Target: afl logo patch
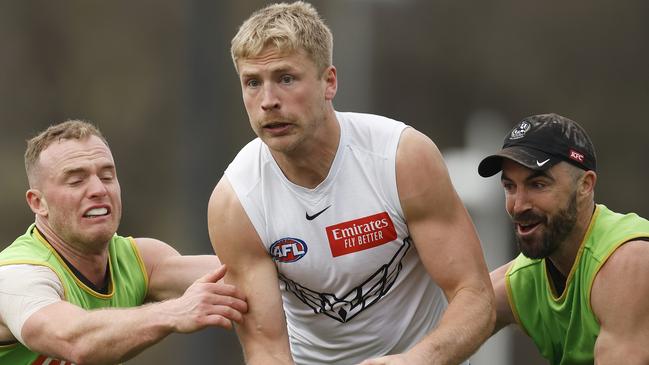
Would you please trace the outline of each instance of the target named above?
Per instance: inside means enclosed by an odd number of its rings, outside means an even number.
[[[530,123],[526,121],[523,121],[511,131],[510,138],[511,140],[518,139],[524,137],[531,127]]]
[[[285,263],[295,262],[305,256],[307,252],[307,245],[303,240],[287,237],[276,241],[270,246],[269,251],[274,261]]]

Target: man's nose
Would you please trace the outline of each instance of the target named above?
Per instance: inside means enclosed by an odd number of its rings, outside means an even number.
[[[509,198],[510,202],[510,215],[515,216],[530,209],[531,209],[531,202],[527,193],[522,189],[518,189],[515,193],[511,194]]]
[[[261,107],[264,111],[268,111],[278,109],[280,105],[279,99],[274,85],[267,83],[264,85],[262,98]]]
[[[89,178],[88,189],[88,193],[90,197],[103,196],[107,194],[107,188],[104,182],[99,176],[92,176]]]

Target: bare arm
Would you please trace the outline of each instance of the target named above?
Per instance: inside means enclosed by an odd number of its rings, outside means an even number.
[[[149,285],[147,293],[147,300],[152,301],[158,301],[180,297],[190,285],[199,278],[204,275],[215,270],[221,266],[219,259],[213,255],[188,255],[182,256],[173,248],[167,244],[156,239],[146,238],[137,238],[136,241],[145,265],[149,279]]]
[[[240,289],[247,298],[249,310],[244,316],[244,320],[236,328],[243,349],[247,364],[292,364],[287,331],[276,269],[272,260],[264,249],[260,239],[225,176],[217,185],[211,197],[208,209],[208,226],[213,246],[219,257],[229,268],[226,281]]]
[[[449,306],[435,329],[409,351],[401,356],[390,356],[372,361],[367,361],[362,364],[457,364],[470,356],[492,332],[495,317],[494,296],[478,238],[469,216],[452,186],[440,153],[430,139],[410,127],[403,132],[397,154],[397,183],[401,202],[410,233],[422,261],[431,277],[443,290],[449,302]]]
[[[591,293],[591,303],[593,311],[601,324],[600,333],[596,341],[594,351],[596,365],[619,364],[623,358],[622,363],[632,365],[649,363],[649,303],[649,242],[643,241],[633,241],[625,244],[616,250],[600,270],[594,281]]]
[[[489,273],[491,280],[495,295],[496,323],[492,334],[496,333],[508,325],[516,323],[508,298],[506,286],[506,281],[505,274],[512,264],[514,262],[510,262]]]
[[[215,271],[209,273],[192,284],[180,298],[130,309],[105,309],[88,311],[64,301],[51,304],[39,310],[29,317],[23,326],[22,335],[25,345],[34,351],[78,364],[114,364],[127,360],[172,332],[190,333],[208,326],[218,326],[231,329],[231,320],[240,321],[247,306],[235,288],[218,282],[225,274],[225,266]]]

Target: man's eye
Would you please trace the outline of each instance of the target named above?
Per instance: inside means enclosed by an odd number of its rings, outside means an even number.
[[[537,189],[541,189],[545,187],[546,185],[545,183],[541,182],[534,182],[533,181],[532,186]]]
[[[293,82],[294,81],[294,77],[290,75],[283,75],[280,80],[282,84],[289,84]]]
[[[251,79],[247,81],[246,84],[249,87],[258,87],[260,84],[261,83],[257,80],[255,79]]]

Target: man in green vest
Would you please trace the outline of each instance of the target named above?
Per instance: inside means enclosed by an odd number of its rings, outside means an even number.
[[[0,253],[0,364],[35,365],[55,363],[102,364],[116,364],[129,359],[173,332],[188,333],[210,326],[231,328],[231,321],[239,322],[247,309],[245,299],[237,289],[220,281],[226,271],[215,256],[182,256],[170,246],[156,239],[123,237],[116,234],[122,211],[120,187],[112,154],[105,139],[97,128],[86,122],[74,120],[52,126],[28,141],[25,162],[29,185],[26,195],[27,203],[35,215],[35,222],[7,248]]]
[[[529,116],[519,122],[506,137],[501,151],[482,160],[479,166],[479,175],[488,177],[502,171],[501,179],[505,194],[506,209],[513,223],[518,246],[522,253],[518,257],[491,273],[497,304],[497,321],[494,333],[510,323],[518,324],[533,340],[543,356],[553,364],[649,364],[649,221],[634,214],[619,214],[594,201],[594,191],[597,179],[595,149],[585,130],[574,121],[556,114]]]

